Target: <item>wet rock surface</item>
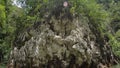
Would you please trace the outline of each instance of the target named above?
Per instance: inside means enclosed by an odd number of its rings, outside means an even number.
[[[91,30],[90,24],[88,20],[86,19],[80,19],[83,17],[75,17],[75,18],[71,20],[68,18],[62,18],[62,16],[56,19],[53,15],[49,21],[43,20],[45,21],[37,22],[31,27],[23,32],[21,32],[19,36],[18,35],[16,40],[15,40],[13,49],[11,52],[10,58],[8,66],[10,68],[10,67],[17,68],[108,68],[112,65],[117,63],[117,61],[115,58],[114,54],[113,54],[110,46],[106,40],[107,39],[103,38],[99,40],[99,37],[95,35],[99,35],[96,31],[96,33]],[[99,41],[99,42],[97,41],[98,39]],[[102,43],[99,43],[100,42]]]

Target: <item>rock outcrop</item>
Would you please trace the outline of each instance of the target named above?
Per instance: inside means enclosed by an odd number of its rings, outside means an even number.
[[[68,17],[64,17],[64,13],[62,16],[62,14],[57,18],[54,16],[53,16],[48,20],[44,19],[43,21],[37,22],[31,27],[27,29],[23,32],[21,32],[19,36],[17,36],[14,42],[14,46],[12,52],[11,50],[11,54],[8,66],[10,68],[10,67],[17,68],[109,68],[112,64],[116,64],[117,62],[109,44],[108,43],[106,37],[101,38],[99,35],[99,33],[93,31],[89,21],[87,18],[81,16],[77,17],[72,17],[71,19]]]

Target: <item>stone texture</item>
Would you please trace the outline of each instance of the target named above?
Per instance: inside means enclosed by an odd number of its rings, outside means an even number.
[[[99,41],[103,42],[101,44],[96,41],[98,39],[99,39],[96,35],[96,34],[100,35],[99,34],[92,31],[89,24],[90,24],[88,20],[85,18],[81,16],[82,17],[74,17],[74,19],[70,20],[70,19],[66,17],[64,18],[63,19],[61,15],[59,18],[56,19],[53,15],[48,22],[45,18],[45,20],[40,22],[36,22],[33,26],[29,28],[29,30],[27,29],[18,36],[14,43],[15,43],[13,50],[12,49],[8,67],[13,66],[13,68],[109,68],[109,66],[115,63],[117,63],[116,59],[114,58],[114,54],[112,53],[111,48],[108,43],[104,38]]]

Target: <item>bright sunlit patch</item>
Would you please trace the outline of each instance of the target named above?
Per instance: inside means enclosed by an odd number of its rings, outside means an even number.
[[[14,47],[14,51],[18,50],[17,49],[17,47]]]
[[[36,55],[39,54],[39,46],[36,46],[36,52],[35,50]]]
[[[12,0],[13,3],[11,4],[17,6],[17,7],[22,8],[20,3],[17,2],[17,0]]]

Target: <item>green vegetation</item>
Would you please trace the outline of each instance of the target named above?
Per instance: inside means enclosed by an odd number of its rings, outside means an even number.
[[[22,31],[28,27],[29,27],[36,22],[38,22],[43,19],[46,14],[47,16],[47,12],[51,12],[51,13],[55,12],[57,13],[58,11],[63,10],[62,8],[63,2],[66,0],[17,0],[17,2],[20,6],[21,4],[21,8],[14,5],[13,4],[12,0],[1,0],[0,3],[0,47],[1,55],[3,55],[2,60],[0,60],[0,62],[7,63],[7,62],[9,55],[10,51],[14,45],[13,41],[14,41],[16,36],[18,36],[20,31]],[[103,39],[105,34],[106,35],[109,37],[109,43],[112,47],[113,51],[116,55],[120,56],[120,20],[120,1],[118,0],[68,0],[69,5],[68,10],[70,13],[76,16],[83,16],[87,18],[92,25],[90,26],[93,27],[94,27],[93,32],[98,33],[99,33],[98,37],[100,37],[100,35]],[[56,10],[56,8],[59,8],[57,12]],[[50,15],[49,13],[48,15]]]

